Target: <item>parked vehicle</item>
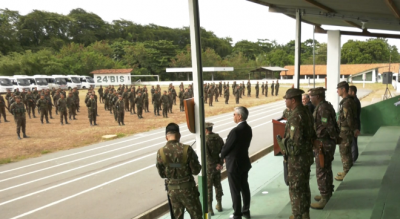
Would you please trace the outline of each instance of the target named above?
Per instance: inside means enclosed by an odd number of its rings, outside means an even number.
[[[62,88],[60,89],[64,90],[68,89],[67,80],[68,77],[67,76],[59,75],[52,75],[51,77],[53,85],[56,88],[54,89]]]
[[[43,90],[49,89],[47,76],[43,77],[36,75],[31,77],[35,80],[36,85],[38,91]]]
[[[82,88],[85,89],[90,88],[94,88],[95,86],[95,82],[93,78],[89,76],[79,76],[81,81]]]
[[[12,93],[14,91],[14,87],[12,81],[12,77],[0,76],[0,93],[6,93],[9,89]]]
[[[12,82],[14,87],[14,90],[15,92],[18,87],[19,91],[25,90],[26,92],[35,88],[36,87],[34,83],[34,82],[31,81],[32,79],[25,75],[17,75],[12,78]]]

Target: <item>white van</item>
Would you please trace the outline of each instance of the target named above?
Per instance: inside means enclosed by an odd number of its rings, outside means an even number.
[[[73,88],[81,89],[82,84],[81,83],[80,77],[76,75],[67,75],[67,83],[68,89],[75,89]]]
[[[28,91],[34,89],[35,85],[33,84],[32,86],[31,78],[30,80],[29,76],[23,75],[17,75],[12,78],[12,82],[14,87],[14,92],[18,88],[21,93],[22,91],[23,90]]]
[[[38,91],[49,89],[48,82],[48,76],[42,75],[44,76],[40,75],[35,75],[31,77],[35,80],[36,85]]]
[[[93,78],[89,76],[79,76],[82,84],[82,89],[90,88],[94,88],[95,86],[95,82]]]
[[[53,83],[53,87],[55,87],[55,89],[61,88],[62,90],[66,90],[68,89],[67,82],[67,78],[68,78],[67,76],[59,75],[53,75],[51,76],[53,80],[52,83]]]
[[[14,87],[12,81],[12,77],[2,76],[0,76],[0,94],[5,93],[9,90],[9,91],[13,92],[14,91]]]

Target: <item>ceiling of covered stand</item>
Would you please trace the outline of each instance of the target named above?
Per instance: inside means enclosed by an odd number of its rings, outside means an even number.
[[[365,29],[371,29],[400,31],[400,0],[247,0],[261,5],[268,6],[270,12],[282,13],[288,16],[295,18],[296,14],[296,9],[300,9],[302,12],[302,21],[308,23],[318,26],[323,25],[329,25],[362,28],[362,22],[365,22]]]

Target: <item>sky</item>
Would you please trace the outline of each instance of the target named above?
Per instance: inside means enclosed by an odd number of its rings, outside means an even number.
[[[180,28],[189,25],[188,0],[114,0],[110,1],[100,0],[95,1],[91,0],[70,0],[66,1],[52,0],[1,0],[0,8],[7,8],[11,10],[15,10],[24,15],[34,10],[41,10],[58,13],[66,15],[73,9],[80,8],[98,15],[104,20],[108,22],[118,19],[123,19],[132,21],[139,24],[153,24],[175,28]],[[268,12],[268,7],[243,0],[199,0],[200,14],[200,25],[209,31],[213,31],[219,37],[231,37],[234,43],[241,40],[257,41],[259,39],[264,39],[275,40],[280,44],[285,44],[295,38],[295,20],[279,13],[272,13]],[[302,41],[313,38],[313,26],[303,23],[302,26]],[[366,41],[367,37],[342,36],[341,43],[343,44],[350,39]],[[327,34],[315,34],[315,39],[320,42],[327,42]],[[400,39],[388,39],[389,43],[400,48]],[[354,28],[340,28],[343,30],[358,30]],[[338,29],[338,27],[327,27],[327,29]]]

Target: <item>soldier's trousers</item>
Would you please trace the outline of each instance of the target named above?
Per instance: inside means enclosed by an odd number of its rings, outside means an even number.
[[[176,105],[176,96],[174,96],[173,99],[173,104]]]
[[[144,106],[144,110],[147,112],[149,112],[149,101],[145,101]]]
[[[1,121],[1,116],[3,116],[5,122],[6,119],[6,116],[5,107],[0,107],[0,123]]]
[[[218,99],[219,95],[215,95],[215,102],[219,102]]]
[[[141,117],[142,115],[143,107],[142,106],[138,106],[137,104],[137,115]]]
[[[65,121],[66,124],[68,122],[67,117],[67,111],[65,110],[63,111],[61,111],[59,112],[60,116],[60,122],[63,123],[63,118]]]
[[[271,89],[271,96],[274,96],[274,89]]]
[[[76,104],[76,108],[79,113],[80,106],[80,102],[79,99],[78,99],[75,104]]]
[[[95,125],[96,123],[96,119],[97,115],[96,110],[89,110],[88,112],[88,116],[90,124],[92,124],[93,121]]]
[[[239,104],[239,97],[235,97],[236,103],[237,104]]]
[[[52,106],[49,106],[47,110],[50,117],[51,119],[52,117]]]
[[[106,112],[109,108],[109,101],[107,100],[103,100],[104,104],[104,109]]]
[[[20,130],[22,127],[22,133],[25,134],[26,128],[26,118],[17,118],[19,119],[15,119],[15,122],[17,126],[16,131],[18,135],[20,134]]]
[[[256,90],[256,98],[260,97],[259,96],[259,90]]]
[[[180,99],[180,111],[184,111],[184,100],[182,99]]]
[[[27,105],[27,111],[30,118],[31,112],[33,113],[31,114],[35,117],[36,117],[35,114],[35,106],[33,103],[32,105],[30,104]]]
[[[277,96],[279,91],[279,89],[276,89],[275,92],[275,96]]]
[[[117,118],[118,124],[123,123],[124,123],[124,112],[118,112],[117,114]]]
[[[288,156],[288,174],[289,190],[290,200],[291,198],[292,213],[295,219],[302,219],[302,214],[310,212],[309,211],[311,200],[311,195],[309,183],[310,175],[310,167],[312,162],[312,154],[309,156]],[[311,161],[307,161],[307,157],[309,160]]]
[[[247,91],[247,96],[251,96],[251,90],[249,88]]]
[[[132,113],[136,114],[135,109],[135,102],[134,101],[130,101],[130,113]]]
[[[168,117],[168,106],[169,108],[168,104],[163,104],[163,110],[162,108],[163,117]]]
[[[100,104],[102,101],[104,104],[103,93],[99,93],[99,100]]]
[[[168,106],[168,112],[172,113],[173,102],[170,102]]]
[[[339,146],[340,153],[343,166],[343,171],[347,174],[352,166],[353,165],[352,154],[351,149],[352,151],[352,146],[353,134],[349,131],[341,131],[340,134],[341,142]]]
[[[75,118],[76,114],[76,107],[72,106],[74,107],[69,107],[68,109],[69,115],[69,119],[71,119],[71,117]]]
[[[358,138],[354,137],[353,136],[352,147],[352,155],[353,163],[357,161],[359,155],[358,146]]]
[[[229,98],[229,96],[225,96],[225,103],[228,104]]]
[[[129,99],[124,99],[124,103],[125,111],[129,111],[130,110],[129,107]]]
[[[264,95],[264,89],[262,89],[262,95]]]
[[[185,207],[190,215],[190,219],[201,219],[203,218],[201,205],[199,197],[200,195],[197,188],[193,187],[194,188],[186,189],[177,189],[169,191],[168,192],[173,210],[174,215],[176,219],[183,219],[184,211]]]
[[[43,117],[45,117],[47,123],[48,121],[48,114],[47,109],[41,109],[40,112],[40,121],[43,122]]]
[[[213,96],[210,96],[209,99],[209,106],[212,106],[213,102]]]
[[[207,102],[208,97],[206,93],[204,96],[204,100],[206,104]]]
[[[316,172],[317,182],[319,189],[321,195],[331,195],[333,191],[333,182],[332,163],[333,159],[334,161],[334,157],[336,146],[336,142],[332,140],[324,140],[323,142],[324,164],[324,168],[321,168],[320,164],[319,153],[319,148],[318,150],[314,150],[315,154]]]
[[[209,208],[211,206],[212,208],[213,194],[213,187],[215,187],[216,199],[219,203],[221,201],[223,194],[223,192],[221,182],[221,173],[219,170],[218,172],[210,173],[207,174],[207,179],[208,197],[208,204]]]
[[[265,92],[265,97],[268,97],[268,89],[266,89]]]
[[[159,104],[155,103],[154,103],[153,107],[154,105],[154,115],[159,115]]]

